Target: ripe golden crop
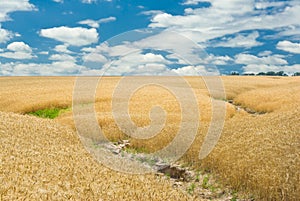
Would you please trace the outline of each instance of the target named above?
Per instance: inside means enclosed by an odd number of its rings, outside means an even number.
[[[29,193],[35,192],[48,197],[62,195],[68,198],[97,198],[105,192],[118,198],[134,196],[134,198],[148,198],[165,195],[184,199],[189,199],[179,192],[175,192],[165,180],[162,184],[153,175],[139,176],[123,175],[109,170],[95,162],[84,149],[74,132],[75,128],[71,111],[66,111],[54,120],[46,120],[33,117],[13,114],[8,112],[23,114],[41,109],[55,107],[71,107],[75,78],[71,77],[1,77],[0,82],[0,133],[1,155],[0,182],[7,184],[0,187],[0,195],[4,196],[23,195],[35,195]],[[200,124],[195,140],[182,159],[196,167],[210,170],[224,183],[230,185],[234,188],[250,194],[259,199],[274,200],[280,199],[287,200],[298,200],[300,193],[300,168],[300,79],[295,77],[221,77],[224,84],[227,100],[216,100],[226,102],[226,115],[224,128],[218,144],[208,157],[203,160],[198,160],[199,152],[207,132],[212,115],[211,100],[204,81],[199,77],[186,77],[197,99],[200,116]],[[131,96],[128,109],[132,121],[138,126],[143,127],[152,123],[149,114],[152,107],[158,105],[166,111],[166,119],[164,127],[160,133],[154,137],[146,140],[131,139],[132,146],[151,152],[158,151],[171,142],[180,127],[181,117],[180,103],[170,91],[158,86],[151,85],[140,88]],[[112,101],[114,89],[118,84],[120,77],[105,77],[100,80],[96,93],[95,108],[99,125],[107,138],[113,141],[128,138],[117,126],[112,111]],[[135,193],[125,188],[139,188]],[[144,186],[138,187],[138,182],[146,182]],[[171,82],[171,78],[161,77]],[[192,110],[189,115],[195,115]]]

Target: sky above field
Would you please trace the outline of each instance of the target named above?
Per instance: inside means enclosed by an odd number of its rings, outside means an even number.
[[[252,72],[284,71],[289,74],[300,71],[300,0],[294,0],[150,0],[0,0],[0,75],[77,75],[81,74],[90,75],[164,75],[172,74],[189,75],[226,74],[236,70],[241,73]]]

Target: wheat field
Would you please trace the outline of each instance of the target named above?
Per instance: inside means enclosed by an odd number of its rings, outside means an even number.
[[[76,78],[72,77],[1,77],[0,82],[0,141],[1,149],[0,184],[0,198],[5,199],[36,198],[49,199],[62,198],[71,199],[136,200],[187,200],[192,199],[189,195],[173,188],[170,182],[152,174],[142,175],[132,175],[122,174],[111,170],[98,163],[87,153],[76,134],[72,111],[66,111],[53,120],[48,120],[26,115],[30,112],[46,108],[64,108],[72,106],[72,100],[73,90]],[[234,77],[226,76],[222,78],[227,99],[215,99],[226,104],[226,113],[224,127],[220,138],[214,150],[203,160],[199,160],[199,153],[207,132],[212,115],[212,104],[210,94],[202,77],[185,77],[195,95],[200,113],[199,127],[194,142],[181,159],[193,168],[209,171],[222,183],[257,200],[298,200],[300,195],[300,168],[300,77]],[[132,147],[143,149],[146,152],[154,152],[161,149],[171,142],[180,128],[182,117],[179,103],[173,93],[155,84],[139,88],[131,97],[128,106],[128,111],[132,120],[137,126],[142,127],[149,125],[151,121],[149,114],[153,106],[158,105],[164,109],[166,116],[164,127],[159,134],[152,138],[144,140],[136,139],[131,139]],[[129,138],[119,128],[115,121],[112,111],[112,101],[115,89],[121,77],[104,77],[99,81],[96,93],[95,108],[99,125],[107,138],[112,141]],[[172,77],[159,77],[166,82],[179,88],[185,88],[172,81]],[[133,83],[142,77],[131,77]],[[189,115],[194,116],[196,111],[190,111]],[[119,102],[125,101],[120,98]]]

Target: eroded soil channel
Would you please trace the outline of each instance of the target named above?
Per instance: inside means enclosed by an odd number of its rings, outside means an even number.
[[[163,176],[167,179],[171,180],[174,188],[177,188],[186,192],[191,195],[192,199],[209,200],[252,200],[250,199],[239,199],[236,193],[230,189],[219,184],[213,177],[209,172],[203,172],[194,170],[188,165],[178,162],[174,164],[170,164],[165,160],[161,158],[156,157],[152,157],[148,154],[142,152],[136,151],[130,144],[130,140],[119,140],[119,142],[102,144],[101,146],[119,157],[123,157],[132,160],[137,161],[147,166],[152,168],[157,175]]]
[[[234,102],[234,100],[226,100],[224,101],[230,104],[235,107],[236,111],[241,112],[239,111],[243,111],[249,114],[254,116],[261,115],[265,114],[267,112],[259,112],[247,107],[244,107],[239,104]]]

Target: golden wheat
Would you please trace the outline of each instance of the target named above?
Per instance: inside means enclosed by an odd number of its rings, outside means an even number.
[[[0,170],[0,198],[4,200],[21,200],[25,199],[36,200],[134,200],[188,200],[188,195],[181,192],[173,188],[168,180],[158,177],[152,174],[142,175],[132,175],[122,174],[111,170],[101,165],[95,161],[83,147],[75,133],[71,130],[65,127],[61,126],[50,120],[40,119],[36,117],[24,116],[16,114],[0,112],[0,142],[1,150],[0,155],[1,163]]]
[[[227,99],[232,100],[234,104],[258,113],[250,114],[242,109],[238,109],[233,105],[226,102],[226,120],[222,135],[216,147],[208,157],[200,161],[198,157],[200,149],[206,135],[212,114],[210,97],[204,81],[199,77],[186,77],[196,96],[201,118],[196,139],[188,151],[183,157],[184,160],[193,164],[197,167],[211,170],[220,180],[234,188],[252,195],[256,198],[268,200],[298,200],[300,193],[300,174],[298,170],[300,166],[300,135],[299,131],[300,123],[300,78],[294,77],[222,77],[225,88]],[[24,113],[42,108],[71,106],[73,87],[75,79],[67,77],[31,78],[23,77],[21,78],[0,78],[0,111],[9,112]],[[149,112],[153,106],[159,105],[168,113],[164,127],[160,134],[148,140],[131,139],[131,144],[136,147],[141,147],[150,152],[156,151],[164,147],[171,142],[180,127],[181,119],[180,104],[171,92],[161,87],[155,86],[146,86],[137,91],[130,97],[129,110],[132,121],[139,126],[146,126],[150,124]],[[36,129],[43,134],[35,143],[38,147],[40,143],[49,149],[48,154],[40,158],[39,167],[48,172],[51,168],[57,171],[54,166],[46,167],[53,154],[57,156],[57,149],[61,155],[70,157],[69,166],[65,164],[63,174],[80,170],[84,172],[88,168],[92,173],[81,173],[83,177],[92,178],[99,169],[85,152],[75,136],[70,133],[68,139],[73,142],[62,147],[64,136],[57,136],[57,145],[50,143],[46,145],[50,129],[35,124]],[[96,94],[95,106],[99,124],[105,135],[111,140],[116,140],[126,138],[125,134],[119,129],[114,119],[111,102],[114,90],[120,79],[119,77],[109,77],[100,79]],[[55,126],[59,123],[75,129],[71,111],[64,113],[49,124]],[[4,141],[0,141],[2,147],[8,150],[12,150],[16,140],[12,135]],[[34,142],[20,129],[9,132],[23,138],[24,144]],[[27,129],[31,129],[32,124],[20,116],[9,115],[2,113],[4,119],[14,117],[17,122],[19,117],[30,124],[21,124]],[[8,162],[7,158],[15,155],[10,151],[2,155],[5,164],[16,165],[16,162]],[[91,180],[84,180],[84,186],[92,182],[95,187],[103,181],[98,176],[97,185]],[[80,185],[72,180],[69,185],[76,185],[78,192],[83,190]],[[38,186],[43,189],[40,184],[19,191],[23,192]],[[56,187],[60,193],[70,192],[67,190],[61,191],[64,187]],[[6,195],[8,191],[1,189],[1,193]],[[82,158],[79,162],[77,157],[80,153]],[[162,78],[169,82],[173,81],[169,78]],[[70,171],[67,167],[77,166]],[[15,161],[21,164],[21,157]],[[87,192],[95,193],[94,189]],[[19,146],[20,153],[23,146]],[[75,149],[81,150],[78,154]],[[163,192],[158,190],[157,195]],[[83,163],[84,168],[78,164]],[[74,196],[73,191],[69,196]],[[129,195],[130,191],[123,194]],[[27,147],[27,151],[32,150]],[[52,188],[51,193],[55,192]],[[192,110],[190,115],[194,114]],[[33,189],[32,192],[38,191]]]

